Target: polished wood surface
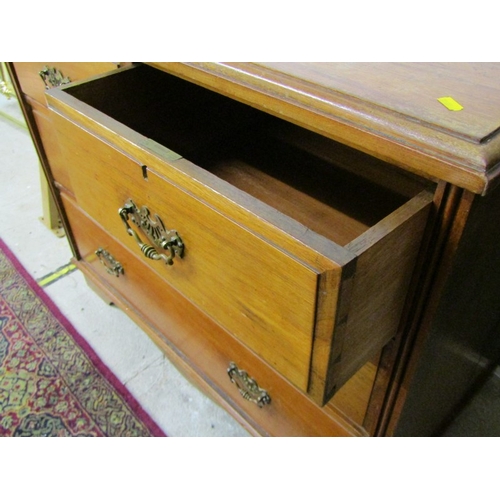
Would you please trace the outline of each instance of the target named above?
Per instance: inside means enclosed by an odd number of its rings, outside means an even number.
[[[141,161],[131,159],[85,131],[82,126],[99,135],[105,130],[116,130],[122,137],[121,142],[106,134],[120,148],[123,144],[124,125],[133,124],[136,132],[145,133],[139,113],[115,111],[119,98],[110,104],[101,97],[102,82],[110,78],[115,86],[114,95],[120,96],[118,82],[128,91],[130,83],[137,84],[137,74],[158,79],[154,88],[165,82],[173,85],[169,98],[185,86],[178,81],[165,80],[153,70],[139,67],[94,80],[88,84],[68,86],[68,92],[51,91],[48,95],[51,108],[55,110],[53,121],[67,160],[73,165],[70,175],[77,201],[81,207],[132,250],[138,250],[135,241],[127,235],[116,212],[129,198],[166,218],[166,224],[179,231],[186,244],[186,256],[168,269],[156,262],[158,273],[293,383],[320,404],[325,404],[346,381],[372,358],[395,333],[432,197],[431,192],[424,191],[406,203],[403,196],[335,168],[310,152],[296,152],[291,146],[265,134],[261,125],[279,127],[279,123],[261,114],[252,114],[251,125],[259,130],[253,133],[245,121],[231,125],[239,130],[227,147],[222,143],[204,153],[199,139],[193,139],[194,152],[190,150],[189,136],[180,136],[180,131],[187,130],[191,114],[211,115],[204,107],[215,98],[211,93],[196,101],[196,109],[184,102],[180,114],[178,101],[167,101],[165,116],[175,106],[174,141],[188,158],[195,158],[199,166],[190,165],[182,158],[163,164],[159,173],[148,160],[146,177]],[[266,210],[273,206],[280,229],[295,225],[296,231],[327,238],[314,255],[310,241],[306,241],[311,258],[300,248],[283,247],[282,232],[257,233],[247,222],[258,203]],[[211,144],[219,138],[212,136],[218,125],[208,121],[206,130],[198,123],[196,137]],[[242,203],[242,191],[248,195],[246,217],[243,221],[231,207]],[[138,158],[145,140],[138,135],[133,143],[128,143],[128,151]],[[233,102],[216,98],[219,114],[232,108]],[[213,184],[224,180],[224,190],[220,195],[207,187]],[[154,116],[148,115],[147,130],[156,130]],[[376,318],[378,327],[375,333],[368,327],[370,318]],[[199,180],[197,191],[189,194],[193,180]],[[118,114],[123,122],[114,124],[109,118]],[[331,246],[330,254],[320,251],[327,245]],[[183,180],[178,174],[180,169],[187,175]],[[342,257],[329,261],[329,254]],[[99,111],[103,106],[106,110],[106,118]],[[216,206],[209,205],[217,197]],[[167,138],[164,146],[171,148]],[[323,183],[314,182],[320,176]]]
[[[153,214],[158,214],[166,226],[178,231],[185,244],[184,258],[175,260],[174,266],[166,266],[163,261],[151,262],[151,266],[171,284],[192,300],[275,367],[300,388],[306,391],[312,344],[312,332],[314,323],[317,271],[285,253],[280,249],[230,221],[227,217],[212,210],[200,200],[195,199],[150,171],[145,182],[138,166],[112,149],[108,150],[91,141],[87,144],[79,141],[78,148],[86,152],[81,161],[74,161],[71,179],[79,205],[132,250],[140,254],[137,244],[126,232],[117,211],[131,198],[140,207],[146,204]],[[78,130],[74,127],[65,131],[76,139]],[[75,155],[77,150],[64,150],[68,154]],[[100,179],[95,183],[89,183],[89,179]]]
[[[475,63],[446,63],[442,62],[426,63],[329,63],[258,63],[260,66],[295,77],[303,81],[371,103],[376,106],[384,106],[390,110],[426,124],[431,128],[446,130],[450,134],[459,135],[476,143],[483,141],[500,127],[500,89],[495,83],[500,73],[500,63],[489,64]],[[464,106],[465,113],[449,113],[437,99],[444,96],[450,96]],[[404,79],[406,85],[400,85]]]
[[[499,172],[500,148],[499,120],[500,98],[497,82],[500,76],[500,63],[441,63],[427,64],[399,63],[150,63],[155,66],[277,115],[405,169],[435,180],[444,180],[477,193],[485,193],[494,184]],[[447,96],[453,97],[464,106],[462,111],[450,111],[436,99]]]
[[[391,216],[395,219],[388,227],[392,228],[382,237],[378,234],[372,235],[368,232],[347,246],[350,250],[359,252],[356,274],[346,330],[349,334],[343,342],[343,355],[346,361],[333,378],[337,380],[345,379],[353,371],[363,365],[368,356],[373,355],[377,352],[373,340],[375,324],[377,330],[385,331],[387,336],[379,348],[396,335],[411,279],[432,203],[432,192],[424,191],[412,200],[413,208],[408,204]],[[366,300],[367,295],[371,300]]]
[[[321,409],[224,330],[219,327],[184,298],[171,288],[138,257],[124,248],[120,242],[109,236],[108,232],[93,221],[78,207],[71,195],[63,193],[64,205],[75,234],[83,260],[78,264],[87,276],[106,290],[110,301],[116,303],[134,317],[141,320],[155,341],[170,355],[175,355],[177,361],[189,359],[189,365],[183,368],[208,390],[211,395],[254,433],[261,435],[294,436],[363,435],[362,426],[353,422],[359,422],[364,414],[373,376],[373,365],[369,365],[352,380],[352,385],[359,389],[352,397],[349,389],[339,395],[337,406],[334,399],[327,408]],[[254,403],[244,400],[230,381],[226,372],[231,360],[250,373],[271,396],[271,404],[259,408]],[[117,277],[109,274],[94,253],[99,248],[106,248],[124,267],[124,274]]]
[[[153,63],[113,72],[45,93],[59,137],[55,138],[32,97],[23,96],[19,84],[15,86],[42,159],[41,135],[47,135],[47,151],[65,150],[62,169],[44,164],[56,197],[63,193],[62,217],[79,267],[99,294],[123,308],[191,378],[255,435],[429,435],[442,427],[488,364],[500,348],[494,337],[494,286],[484,288],[486,281],[498,282],[497,266],[490,270],[498,244],[493,227],[498,205],[496,190],[498,154],[496,64],[476,65],[337,64],[333,63]],[[225,242],[229,227],[237,227],[265,249],[275,248],[280,260],[296,262],[303,271],[293,278],[296,287],[304,283],[304,276],[315,276],[315,299],[309,302],[309,350],[304,351],[290,334],[288,348],[297,349],[303,366],[297,371],[282,349],[250,347],[254,333],[241,337],[206,314],[203,302],[194,303],[189,288],[184,296],[174,289],[170,275],[143,258],[115,214],[107,213],[117,196],[128,196],[131,190],[148,204],[168,213],[171,199],[194,200],[196,218],[212,227],[223,219],[221,234]],[[272,405],[262,408],[242,399],[226,375],[227,364],[234,360],[272,394]],[[109,275],[95,257],[95,247],[103,245],[125,263],[128,272],[119,278]],[[464,106],[463,111],[452,112],[436,101],[441,87]],[[468,348],[454,350],[449,362],[439,362],[458,341]],[[277,370],[274,362],[281,356],[290,367]],[[276,319],[281,328],[294,318]],[[328,200],[329,185],[338,192]],[[172,268],[178,274],[188,261]],[[253,301],[251,289],[241,295]],[[462,304],[460,314],[455,313],[455,302]],[[261,251],[253,256],[261,263]]]

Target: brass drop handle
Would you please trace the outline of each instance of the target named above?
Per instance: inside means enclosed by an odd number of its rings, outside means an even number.
[[[43,79],[44,85],[47,90],[54,87],[57,87],[63,84],[70,83],[71,81],[69,77],[64,77],[61,72],[61,71],[53,67],[44,66],[42,70],[39,72],[39,76]]]
[[[261,389],[255,380],[249,376],[247,372],[240,370],[234,362],[231,362],[227,371],[231,382],[235,384],[243,398],[256,404],[261,408],[265,405],[271,403],[271,399],[267,391]]]
[[[148,208],[144,206],[139,209],[132,200],[128,200],[123,207],[120,208],[118,212],[124,224],[128,234],[134,237],[134,238],[145,257],[154,260],[162,260],[168,265],[173,265],[175,257],[183,258],[184,246],[183,242],[176,230],[166,230],[162,221],[158,215],[152,218]],[[128,223],[129,219],[141,229],[146,235],[152,244],[144,243],[137,232]],[[166,252],[162,253],[157,250],[155,246]]]

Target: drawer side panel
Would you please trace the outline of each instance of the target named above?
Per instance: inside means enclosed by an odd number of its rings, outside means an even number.
[[[342,384],[372,356],[392,338],[396,335],[410,282],[426,226],[432,202],[432,191],[424,191],[390,216],[377,227],[351,244],[350,251],[359,252],[347,320],[347,326],[343,346],[342,355],[338,363],[331,368],[331,381]],[[391,229],[385,233],[387,227]]]

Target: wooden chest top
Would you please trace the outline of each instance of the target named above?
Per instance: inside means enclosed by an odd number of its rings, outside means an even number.
[[[498,175],[500,156],[500,63],[295,63],[151,63],[156,66],[287,119],[343,143],[428,178],[447,181],[476,193],[485,193]],[[451,110],[437,99],[450,97],[461,106],[461,110]]]

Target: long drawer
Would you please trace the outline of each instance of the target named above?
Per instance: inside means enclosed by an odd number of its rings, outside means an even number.
[[[17,62],[13,64],[23,92],[27,95],[41,104],[45,104],[45,96],[44,94],[47,89],[55,87],[65,83],[85,79],[117,68],[117,64],[108,62]]]
[[[317,403],[323,404],[395,335],[432,200],[432,191],[416,182],[410,195],[385,188],[351,173],[335,154],[335,143],[316,150],[308,132],[235,101],[147,66],[137,66],[46,92],[76,200],[80,206],[110,234],[144,258],[150,268]]]
[[[78,249],[82,257],[79,266],[89,279],[103,282],[112,296],[120,297],[121,302],[141,316],[147,312],[147,322],[160,334],[156,339],[161,346],[167,345],[169,353],[181,358],[189,358],[191,366],[209,387],[214,388],[219,402],[224,402],[227,409],[258,434],[281,436],[336,436],[363,435],[362,427],[343,417],[341,412],[326,411],[318,407],[304,395],[276,373],[222,329],[213,324],[206,316],[196,310],[192,304],[177,293],[146,264],[141,258],[126,249],[78,207],[70,194],[63,192],[62,199],[67,216],[78,243]],[[270,402],[260,407],[249,398],[243,398],[237,386],[231,382],[228,371],[232,363],[245,372],[270,397]],[[146,295],[144,289],[150,291]]]

